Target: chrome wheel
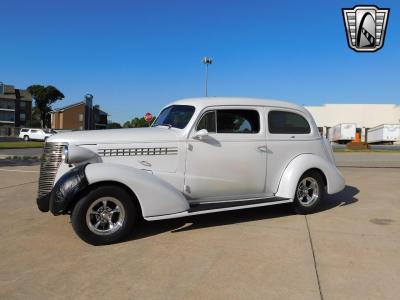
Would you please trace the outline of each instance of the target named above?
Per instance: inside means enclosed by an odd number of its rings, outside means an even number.
[[[298,186],[296,194],[299,201],[301,205],[306,206],[310,206],[312,205],[318,200],[319,196],[319,188],[317,180],[312,177],[307,177],[303,179],[302,179]]]
[[[94,201],[90,206],[86,213],[86,223],[90,231],[98,235],[108,235],[116,232],[122,227],[125,220],[125,211],[124,207],[121,202],[117,199],[113,197],[103,197]]]

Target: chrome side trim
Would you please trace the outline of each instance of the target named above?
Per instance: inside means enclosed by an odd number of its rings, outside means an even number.
[[[98,152],[99,156],[134,156],[155,155],[177,155],[178,153],[178,148],[176,147],[163,147],[159,148],[131,148],[109,149],[99,149]]]

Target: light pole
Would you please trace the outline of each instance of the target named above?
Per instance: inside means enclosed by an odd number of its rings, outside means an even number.
[[[204,63],[206,68],[205,73],[205,95],[207,98],[208,94],[208,65],[212,64],[213,62],[212,58],[206,56],[202,59],[203,65]]]

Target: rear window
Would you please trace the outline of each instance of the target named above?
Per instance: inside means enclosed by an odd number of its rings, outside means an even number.
[[[270,111],[268,115],[268,120],[269,132],[273,134],[307,134],[311,132],[310,126],[308,122],[305,118],[300,115],[296,113],[284,111]]]

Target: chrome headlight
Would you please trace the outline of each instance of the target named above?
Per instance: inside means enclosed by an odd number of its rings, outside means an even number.
[[[98,157],[96,153],[91,150],[81,146],[71,145],[66,145],[63,152],[62,157],[65,163],[70,164],[75,164],[85,162],[93,161],[97,161]]]
[[[68,145],[65,145],[64,148],[62,156],[62,159],[67,163],[68,163],[69,157],[69,150]]]

